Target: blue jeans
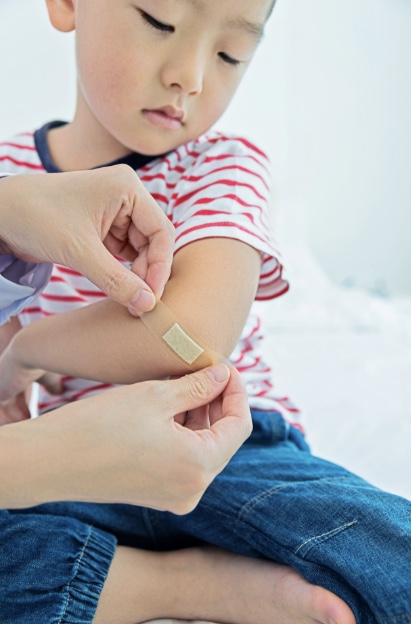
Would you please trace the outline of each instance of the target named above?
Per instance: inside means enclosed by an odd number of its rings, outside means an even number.
[[[159,551],[169,550],[208,543],[255,558],[265,558],[291,566],[312,583],[325,587],[343,599],[353,610],[358,624],[411,624],[411,502],[380,490],[340,467],[311,455],[302,435],[284,422],[278,413],[253,412],[254,430],[251,436],[209,487],[195,510],[184,516],[135,506],[79,503],[56,503],[20,510],[0,511],[0,621],[4,624],[91,624],[117,544]]]

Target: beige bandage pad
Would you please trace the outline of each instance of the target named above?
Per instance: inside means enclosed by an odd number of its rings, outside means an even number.
[[[152,311],[143,313],[140,318],[147,327],[177,359],[192,371],[196,371],[217,363],[223,363],[230,366],[230,362],[223,356],[213,351],[204,345],[186,328],[178,321],[171,310],[160,300]]]

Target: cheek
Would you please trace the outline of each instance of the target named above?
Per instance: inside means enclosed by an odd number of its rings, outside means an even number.
[[[111,23],[107,20],[101,23],[99,29],[92,32],[86,26],[77,31],[76,50],[79,85],[86,99],[94,108],[103,109],[111,108],[115,112],[120,112],[135,95],[137,88],[141,83],[144,89],[144,78],[149,74],[147,66],[149,60],[142,46],[136,46],[136,41],[135,33],[130,25],[124,23],[114,14]],[[94,20],[88,19],[87,25],[92,24]],[[138,47],[138,56],[135,52]]]
[[[133,87],[138,79],[136,69],[124,58],[124,54],[118,54],[112,51],[95,49],[82,49],[78,55],[78,74],[79,84],[84,96],[94,110],[106,110],[121,111],[131,97]]]
[[[210,81],[207,87],[207,98],[205,98],[204,107],[204,115],[209,118],[219,118],[224,113],[232,99],[235,92],[240,82],[240,79],[236,77],[225,78],[215,79]]]

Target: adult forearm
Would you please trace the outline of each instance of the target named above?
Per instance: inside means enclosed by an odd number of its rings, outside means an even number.
[[[0,508],[23,508],[54,501],[65,500],[92,500],[93,489],[90,483],[90,477],[94,472],[92,465],[95,458],[90,452],[90,441],[85,438],[80,429],[71,427],[67,420],[70,416],[71,407],[67,409],[65,417],[55,422],[49,422],[39,419],[25,421],[0,427]]]

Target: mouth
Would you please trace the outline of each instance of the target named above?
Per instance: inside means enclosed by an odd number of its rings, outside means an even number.
[[[142,112],[143,116],[152,124],[158,127],[174,130],[179,129],[184,125],[183,120],[184,116],[184,112],[175,108],[170,106],[166,106],[158,109],[143,109]]]

